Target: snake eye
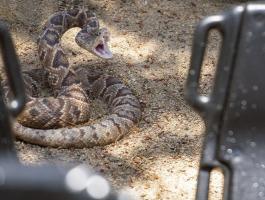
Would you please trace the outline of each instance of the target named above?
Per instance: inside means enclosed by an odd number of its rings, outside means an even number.
[[[98,36],[102,35],[101,34],[101,31],[97,31],[95,35]]]

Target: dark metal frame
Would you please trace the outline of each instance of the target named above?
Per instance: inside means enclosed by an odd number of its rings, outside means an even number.
[[[238,6],[218,15],[208,17],[201,21],[195,30],[191,63],[187,81],[186,96],[189,103],[200,113],[204,120],[206,125],[206,132],[203,151],[201,159],[196,199],[199,200],[208,200],[210,174],[213,169],[218,168],[222,169],[224,176],[224,190],[223,199],[228,200],[244,200],[265,199],[265,100],[265,3],[260,3],[256,2]],[[201,96],[198,92],[202,63],[209,31],[216,28],[222,35],[222,43],[215,78],[213,89],[209,96]]]
[[[56,200],[60,199],[67,200],[89,200],[94,198],[84,189],[77,192],[67,185],[66,177],[71,172],[72,168],[68,167],[52,166],[39,166],[34,167],[22,165],[18,160],[13,142],[13,133],[11,125],[11,118],[17,116],[22,110],[25,103],[24,88],[20,70],[20,65],[17,57],[15,51],[10,34],[6,26],[0,23],[0,42],[5,69],[9,83],[10,89],[14,97],[8,106],[4,103],[2,87],[0,90],[0,198],[8,200],[27,200],[31,199],[46,200]],[[113,191],[111,191],[100,199],[113,200],[118,199],[119,194]],[[82,167],[83,173],[89,174],[90,178],[94,174],[83,168]],[[91,183],[95,185],[95,181]]]
[[[265,121],[265,77],[265,3],[252,3],[236,7],[218,15],[208,17],[199,23],[195,31],[191,64],[187,81],[186,99],[201,115],[205,121],[206,127],[206,133],[198,180],[197,195],[197,200],[208,200],[210,174],[213,169],[220,168],[224,171],[224,200],[234,200],[265,199]],[[17,116],[23,108],[25,101],[23,82],[20,71],[20,67],[9,32],[4,25],[0,23],[0,42],[5,68],[13,98],[8,106],[4,103],[2,89],[0,89],[0,199],[16,200],[21,199],[37,199],[42,200],[46,199],[83,200],[93,199],[88,193],[83,190],[76,192],[67,187],[66,177],[69,173],[69,167],[47,166],[31,167],[20,164],[17,158],[13,143],[13,135],[10,118]],[[222,36],[222,43],[213,90],[209,96],[201,96],[198,92],[201,70],[208,34],[211,29],[218,29]],[[112,191],[102,199],[118,199],[118,194]]]

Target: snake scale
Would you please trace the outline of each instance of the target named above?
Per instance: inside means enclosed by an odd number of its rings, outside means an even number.
[[[27,103],[25,109],[14,124],[15,134],[17,138],[27,142],[44,146],[67,148],[73,147],[77,148],[90,147],[109,144],[119,139],[127,133],[141,118],[141,109],[139,101],[133,94],[131,90],[118,79],[109,75],[84,69],[72,69],[69,65],[68,59],[61,46],[61,38],[64,33],[71,28],[76,27],[80,27],[81,29],[76,36],[75,40],[78,45],[93,54],[104,59],[108,59],[113,56],[108,47],[109,33],[106,28],[99,28],[99,23],[96,15],[85,9],[75,9],[60,11],[52,15],[46,23],[38,40],[38,52],[43,68],[23,72],[23,76],[27,95]],[[90,103],[89,97],[101,98],[108,106],[109,114],[97,123],[89,125],[81,125],[89,119]],[[8,85],[6,81],[2,81],[7,100],[9,96]],[[54,96],[43,96],[42,91],[48,88]]]

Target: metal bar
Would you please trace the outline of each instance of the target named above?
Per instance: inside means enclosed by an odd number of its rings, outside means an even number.
[[[78,166],[70,169],[57,166],[44,166],[32,167],[20,165],[16,162],[10,162],[5,159],[0,161],[0,193],[1,199],[16,200],[28,200],[32,199],[45,200],[56,200],[60,199],[67,200],[114,200],[118,199],[119,194],[112,191],[111,187],[107,181],[101,176],[97,175],[83,166]]]
[[[10,86],[10,90],[12,91],[14,97],[11,101],[9,105],[9,109],[13,116],[16,117],[22,110],[25,104],[25,91],[21,73],[19,61],[17,58],[13,43],[10,35],[8,30],[6,26],[2,24],[0,24],[0,43],[2,51],[5,68]]]
[[[14,97],[11,101],[9,108],[7,108],[4,102],[2,89],[0,87],[0,150],[1,154],[9,158],[16,158],[16,154],[14,148],[13,141],[13,137],[10,119],[10,112],[13,116],[17,116],[20,113],[24,106],[25,102],[24,87],[20,71],[20,66],[15,51],[10,34],[6,26],[0,23],[0,43],[4,65],[10,87]]]

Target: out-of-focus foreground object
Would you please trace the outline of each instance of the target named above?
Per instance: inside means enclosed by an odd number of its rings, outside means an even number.
[[[265,106],[265,37],[265,3],[258,2],[237,6],[218,15],[207,17],[199,23],[195,31],[190,69],[187,81],[186,96],[187,101],[200,113],[204,120],[206,125],[206,132],[203,151],[201,159],[196,200],[205,200],[209,198],[209,181],[211,171],[216,168],[221,168],[224,174],[224,187],[223,200],[246,200],[265,199]],[[218,30],[222,37],[222,42],[213,88],[211,92],[208,96],[201,96],[198,91],[202,64],[209,31],[213,29]]]

